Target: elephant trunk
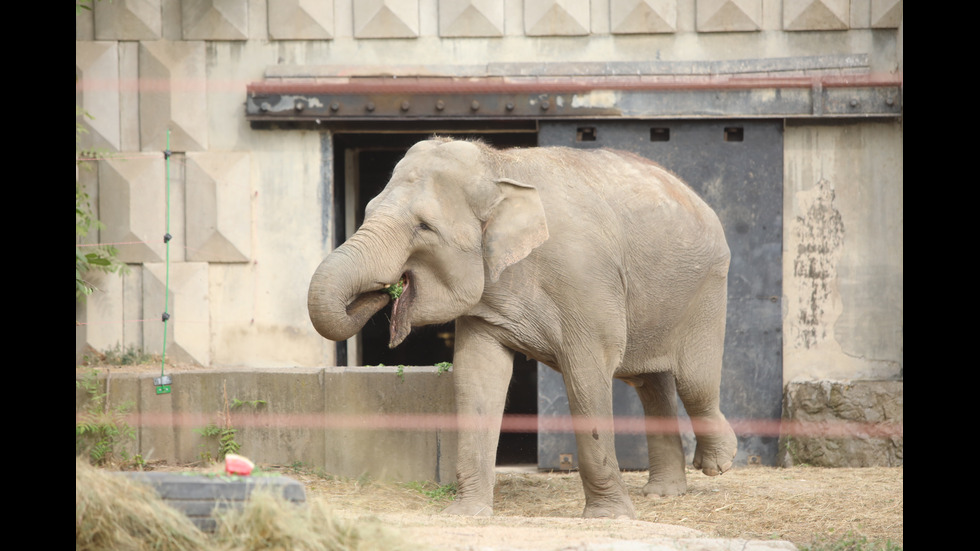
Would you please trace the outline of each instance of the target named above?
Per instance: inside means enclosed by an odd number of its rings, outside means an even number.
[[[335,341],[345,340],[356,334],[374,314],[390,302],[390,296],[380,288],[379,279],[371,279],[365,273],[364,266],[353,258],[351,248],[346,243],[327,256],[318,267],[311,280],[308,295],[308,306],[310,318],[317,332],[326,338]]]

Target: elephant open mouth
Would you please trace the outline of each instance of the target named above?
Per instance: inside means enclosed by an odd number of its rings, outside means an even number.
[[[399,345],[407,337],[411,330],[411,317],[410,315],[416,292],[411,272],[406,272],[401,278],[399,282],[401,286],[401,293],[396,296],[392,309],[390,324],[390,338],[389,347],[393,348]]]

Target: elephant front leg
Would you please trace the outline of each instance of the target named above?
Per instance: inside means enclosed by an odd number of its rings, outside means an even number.
[[[462,318],[456,321],[456,330],[453,372],[457,413],[459,423],[457,465],[457,495],[454,503],[444,510],[446,514],[492,516],[496,453],[507,392],[513,369],[513,352],[474,327],[474,321]]]
[[[582,515],[587,518],[635,518],[635,511],[619,469],[614,440],[612,396],[612,379],[603,375],[600,369],[593,368],[582,370],[564,369],[563,374],[568,395],[577,445],[579,469],[587,502]]]

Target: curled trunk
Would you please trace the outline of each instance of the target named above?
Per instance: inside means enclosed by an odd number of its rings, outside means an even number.
[[[325,338],[336,341],[346,340],[356,334],[374,314],[390,302],[390,296],[379,288],[378,282],[364,278],[363,269],[352,262],[343,246],[324,258],[312,278],[308,294],[308,305],[310,318],[316,330]]]

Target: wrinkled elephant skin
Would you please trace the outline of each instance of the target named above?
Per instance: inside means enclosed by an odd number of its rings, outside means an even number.
[[[547,364],[562,374],[568,394],[586,503],[584,517],[634,517],[633,506],[621,477],[614,449],[612,380],[619,377],[635,386],[649,418],[676,420],[678,394],[693,421],[697,438],[694,466],[710,476],[729,470],[736,452],[736,437],[719,408],[730,252],[715,213],[682,181],[656,164],[626,152],[556,148],[497,150],[478,142],[432,139],[415,144],[395,168],[387,187],[369,203],[362,228],[322,261],[311,281],[308,306],[313,325],[326,339],[348,339],[391,300],[383,289],[401,280],[406,291],[393,303],[390,346],[397,346],[414,327],[456,320],[454,380],[460,428],[457,470],[458,494],[449,514],[492,515],[496,447],[515,351]],[[677,430],[649,434],[650,476],[644,495],[676,495],[686,491],[683,450]]]

